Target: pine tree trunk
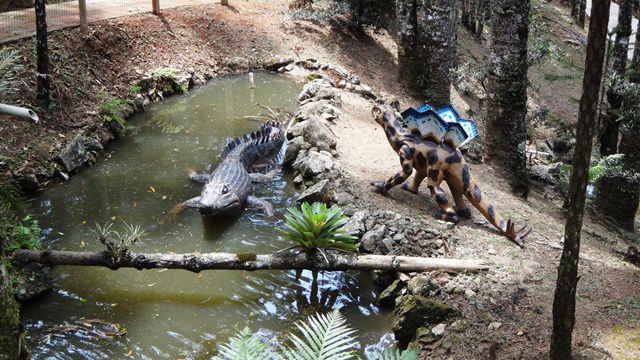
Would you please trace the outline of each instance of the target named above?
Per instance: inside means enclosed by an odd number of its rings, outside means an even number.
[[[612,53],[612,73],[624,79],[626,69],[626,64],[628,56],[629,39],[632,31],[633,0],[620,0],[619,5],[619,12],[616,36]],[[609,106],[606,116],[604,117],[602,134],[600,140],[600,149],[601,155],[606,156],[618,153],[619,129],[621,124],[617,120],[622,103],[622,99],[619,99],[619,96],[612,92],[608,92],[607,95]]]
[[[470,33],[475,34],[476,30],[476,22],[478,5],[478,1],[476,0],[469,0],[469,6],[468,4],[469,12],[469,19],[467,29],[468,29]]]
[[[491,0],[492,20],[490,31],[490,68],[487,82],[486,123],[486,159],[491,162],[509,178],[514,191],[525,198],[528,193],[528,182],[526,172],[526,157],[525,157],[528,71],[527,54],[529,0]]]
[[[46,12],[45,4],[46,0],[35,0],[36,24],[36,41],[37,63],[37,98],[43,107],[48,107],[50,102],[50,88],[49,65],[47,33]]]
[[[418,29],[417,43],[422,63],[422,68],[417,80],[421,88],[425,101],[433,106],[438,107],[450,104],[451,70],[456,67],[458,0],[419,0],[417,9]]]
[[[412,91],[417,93],[421,90],[416,79],[421,70],[421,62],[419,61],[417,39],[418,24],[417,21],[417,0],[396,0],[396,6],[397,28],[397,42],[398,60],[400,77],[406,86]]]
[[[4,360],[27,359],[27,353],[24,341],[22,337],[23,333],[22,331],[18,305],[15,300],[13,290],[7,274],[5,266],[2,239],[0,239],[0,360]]]
[[[571,0],[571,16],[577,23],[578,21],[580,10],[580,2],[583,0]]]
[[[579,0],[580,4],[579,4],[577,25],[578,24],[581,28],[584,28],[585,24],[586,12],[586,0]]]
[[[629,67],[631,71],[629,75],[629,81],[633,83],[640,83],[640,24],[636,31],[636,35],[634,43],[635,43],[634,48],[633,56]]]
[[[580,243],[580,235],[584,210],[589,168],[595,124],[599,91],[602,78],[610,0],[593,0],[592,10],[583,83],[583,91],[580,103],[576,137],[577,141],[573,159],[573,171],[571,177],[567,205],[568,211],[565,229],[564,246],[558,270],[558,275],[553,306],[553,327],[550,350],[550,359],[555,360],[562,360],[571,359],[572,334],[575,322],[575,297],[576,293]]]

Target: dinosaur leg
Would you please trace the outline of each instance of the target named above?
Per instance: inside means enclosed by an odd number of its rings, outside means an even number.
[[[413,163],[411,159],[414,150],[407,146],[403,146],[399,151],[402,170],[387,180],[386,182],[382,181],[372,181],[370,184],[374,187],[376,192],[383,194],[387,193],[391,188],[400,184],[405,181],[409,178],[413,171]]]
[[[450,186],[451,193],[455,203],[456,211],[457,215],[462,218],[469,219],[472,217],[471,212],[468,207],[464,200],[463,194],[456,189],[454,187]]]
[[[194,181],[205,184],[210,176],[207,174],[200,174],[193,172],[192,171],[189,175],[189,178]]]
[[[434,197],[440,209],[433,214],[437,219],[455,223],[459,223],[459,218],[445,193],[440,186],[444,178],[444,173],[439,170],[429,170],[427,183],[432,196]]]
[[[426,177],[426,173],[422,172],[417,172],[414,176],[413,180],[409,183],[410,182],[406,181],[402,184],[402,189],[406,190],[413,193],[418,193],[418,190],[421,183]]]
[[[267,182],[272,181],[276,174],[277,174],[277,170],[274,169],[266,174],[258,173],[251,173],[249,174],[252,182],[257,183],[263,183]]]
[[[273,205],[267,201],[253,196],[249,196],[247,199],[247,203],[250,207],[255,208],[260,208],[264,212],[267,217],[271,217],[275,214],[274,213]]]

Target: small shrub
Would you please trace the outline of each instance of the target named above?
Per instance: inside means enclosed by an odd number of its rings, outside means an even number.
[[[9,252],[9,253],[17,250],[24,249],[35,250],[40,248],[40,240],[41,230],[36,220],[29,216],[26,216],[16,225],[11,226],[9,233],[9,240],[5,250]]]
[[[103,117],[104,124],[109,124],[115,122],[123,132],[126,128],[126,120],[122,117],[123,109],[125,105],[124,101],[118,98],[112,98],[107,100],[101,104],[100,111]]]
[[[129,89],[129,93],[132,95],[136,95],[141,94],[141,87],[138,85],[132,85]]]
[[[311,205],[306,202],[301,205],[300,211],[293,207],[289,208],[286,216],[285,229],[281,229],[286,239],[296,242],[305,250],[313,249],[317,248],[322,249],[334,248],[346,250],[355,250],[357,238],[349,235],[345,232],[340,230],[348,220],[339,207],[334,207],[327,209],[326,204],[316,202]]]

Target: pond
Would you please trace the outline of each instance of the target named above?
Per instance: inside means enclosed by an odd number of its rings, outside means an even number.
[[[56,287],[53,292],[24,308],[24,318],[33,359],[67,359],[126,358],[147,359],[210,358],[217,346],[246,326],[268,338],[285,335],[296,321],[316,312],[339,309],[358,332],[363,353],[374,353],[393,341],[389,331],[392,315],[379,311],[375,304],[375,288],[369,275],[361,272],[320,272],[314,282],[312,272],[278,271],[208,271],[197,274],[180,270],[158,270],[140,271],[129,269],[114,271],[104,268],[60,267],[55,270]],[[83,171],[66,182],[51,187],[32,200],[31,211],[47,231],[45,247],[60,250],[98,251],[103,248],[91,232],[96,223],[112,222],[118,228],[125,222],[141,226],[146,232],[145,238],[132,249],[136,252],[220,252],[269,253],[292,245],[279,237],[275,229],[282,221],[285,208],[294,205],[297,192],[288,176],[280,172],[273,183],[254,185],[254,194],[273,203],[276,213],[275,218],[265,218],[261,212],[245,210],[239,218],[204,220],[197,211],[188,209],[172,220],[166,215],[175,204],[199,194],[201,186],[188,180],[189,171],[210,171],[217,165],[218,153],[228,136],[237,136],[257,129],[260,124],[241,118],[261,111],[255,103],[294,110],[295,99],[302,86],[291,78],[258,72],[255,89],[250,89],[247,76],[224,77],[197,88],[186,95],[169,98],[133,118],[126,138],[109,148],[94,167]]]

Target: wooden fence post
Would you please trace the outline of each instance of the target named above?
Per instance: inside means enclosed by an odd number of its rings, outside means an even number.
[[[81,31],[83,34],[87,34],[88,30],[87,14],[86,1],[87,0],[79,0],[79,7],[80,27]]]
[[[152,0],[152,2],[153,14],[157,15],[160,14],[160,1],[158,0]]]

